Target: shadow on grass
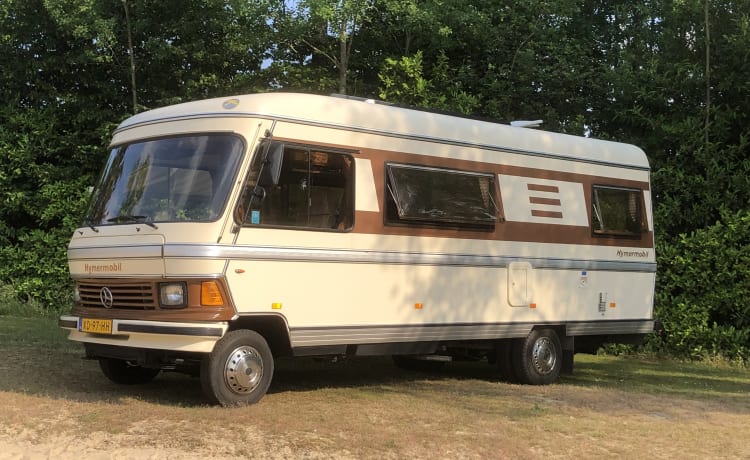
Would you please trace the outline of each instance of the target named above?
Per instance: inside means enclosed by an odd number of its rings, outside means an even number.
[[[0,352],[4,358],[0,362],[0,391],[4,391],[71,400],[117,403],[127,399],[137,399],[158,404],[195,407],[208,405],[203,396],[199,379],[176,373],[162,373],[150,384],[127,386],[114,384],[102,375],[97,362],[84,360],[82,346],[69,342],[53,320],[0,317]],[[500,397],[516,393],[537,393],[541,391],[512,385],[496,385],[497,379],[493,367],[485,363],[450,363],[440,372],[423,372],[402,370],[394,365],[390,357],[363,357],[338,361],[307,358],[281,359],[277,361],[275,374],[269,393],[305,392],[326,389],[358,388],[367,392],[386,393],[408,393],[419,390],[427,383],[433,389],[448,393],[460,391],[476,396]],[[605,356],[576,355],[575,374],[562,376],[561,382],[564,386],[606,388],[635,393],[659,394],[702,400],[708,399],[734,406],[741,412],[750,412],[750,370],[679,362]],[[478,384],[464,385],[467,380],[476,380]]]
[[[33,344],[16,344],[8,345],[0,342],[0,353],[7,357],[0,363],[0,390],[17,393],[85,402],[100,402],[117,403],[129,399],[136,399],[158,404],[187,407],[204,406],[208,404],[202,393],[199,378],[172,372],[162,372],[150,383],[139,385],[120,385],[112,383],[102,374],[96,361],[85,360],[82,347],[48,348]],[[329,360],[318,360],[310,358],[280,359],[277,363],[269,394],[293,392],[303,392],[334,388],[363,388],[408,387],[412,382],[427,378],[445,380],[460,378],[477,378],[471,374],[451,372],[427,373],[403,370],[396,367],[389,357],[351,359],[334,363]]]
[[[746,410],[750,410],[750,370],[723,365],[718,366],[702,363],[683,363],[675,361],[628,357],[598,356],[577,355],[574,374],[562,376],[561,382],[565,384],[588,387],[611,388],[630,392],[672,395],[701,400],[708,399],[716,399],[743,405]]]
[[[43,352],[35,347],[12,346],[0,348],[7,358],[0,365],[0,390],[69,400],[117,403],[131,398],[161,405],[185,407],[207,406],[198,378],[176,373],[162,373],[152,382],[142,385],[116,385],[102,375],[97,362],[84,360],[82,350],[47,350]],[[494,397],[535,393],[543,391],[517,385],[499,384],[492,366],[485,363],[450,363],[439,372],[410,371],[397,368],[389,357],[367,357],[334,362],[309,358],[279,359],[269,394],[297,393],[329,389],[358,389],[362,393],[397,393],[404,394],[421,393],[427,387],[439,393]],[[747,413],[750,409],[750,377],[747,371],[711,367],[707,366],[611,357],[590,357],[576,361],[575,374],[562,376],[561,386],[612,389],[631,393],[672,396],[700,400],[710,400],[734,407],[737,412]]]
[[[5,358],[0,363],[0,391],[5,391],[78,401],[117,403],[126,399],[137,399],[160,404],[179,406],[204,406],[208,404],[203,395],[199,378],[171,372],[162,372],[151,383],[140,385],[118,385],[111,382],[102,374],[96,361],[85,360],[82,345],[67,340],[67,334],[57,327],[56,319],[0,316],[0,352]],[[390,357],[361,357],[334,361],[330,359],[299,358],[278,360],[269,394],[311,391],[329,388],[385,388],[390,386],[407,388],[412,382],[428,379],[449,382],[453,379],[493,379],[492,366],[468,367],[447,367],[444,372],[429,373],[404,370],[396,367]]]

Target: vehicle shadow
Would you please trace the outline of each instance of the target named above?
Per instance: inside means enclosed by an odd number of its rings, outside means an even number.
[[[743,414],[750,413],[750,401],[747,397],[747,378],[730,368],[710,368],[688,363],[682,365],[671,362],[666,365],[654,360],[618,358],[581,358],[577,355],[574,373],[562,376],[558,389],[544,390],[516,385],[496,385],[499,381],[494,367],[484,362],[451,362],[438,371],[429,372],[400,369],[390,357],[358,357],[345,359],[287,358],[277,360],[269,395],[276,395],[331,389],[357,388],[370,392],[415,392],[428,380],[431,387],[453,391],[461,381],[474,380],[488,384],[470,385],[472,391],[499,396],[510,394],[533,394],[543,391],[560,392],[574,388],[611,389],[627,393],[713,401]],[[38,346],[1,346],[4,358],[0,363],[0,391],[80,402],[122,403],[133,399],[166,406],[189,407],[209,406],[198,378],[171,372],[163,372],[149,383],[140,385],[117,385],[108,380],[101,372],[97,362],[83,359],[83,351],[76,346],[64,346],[57,349],[44,349]]]
[[[14,347],[13,351],[6,349],[6,358],[0,365],[0,391],[10,392],[83,402],[100,402],[117,403],[133,399],[163,405],[187,407],[208,406],[208,402],[203,395],[199,378],[174,372],[162,372],[150,383],[134,385],[121,385],[111,382],[102,374],[96,361],[85,359],[81,349],[68,347],[41,353],[36,348]],[[303,392],[334,388],[371,388],[389,386],[405,386],[426,379],[441,381],[460,379],[494,379],[491,365],[452,363],[439,371],[431,372],[406,370],[396,367],[390,357],[358,357],[344,360],[305,358],[289,358],[277,360],[274,375],[268,394],[280,394],[290,392]]]

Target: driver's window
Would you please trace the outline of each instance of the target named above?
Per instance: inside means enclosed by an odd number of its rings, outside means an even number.
[[[351,228],[353,221],[353,160],[352,155],[309,146],[302,146],[270,142],[261,145],[254,157],[237,217],[245,226],[266,226],[345,230]]]

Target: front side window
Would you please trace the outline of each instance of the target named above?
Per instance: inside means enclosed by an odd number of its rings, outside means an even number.
[[[386,164],[386,196],[388,204],[386,211],[386,220],[390,223],[418,224],[481,227],[494,228],[498,212],[493,196],[494,176],[490,174],[399,164]]]
[[[151,140],[122,145],[113,148],[98,184],[94,190],[85,220],[86,225],[105,225],[140,222],[165,222],[188,221],[206,222],[218,219],[224,208],[244,147],[243,141],[237,136],[226,134],[182,136]]]
[[[601,186],[594,186],[592,192],[592,227],[594,235],[609,236],[638,237],[641,233],[642,224],[641,215],[641,191],[636,189]]]
[[[349,154],[316,147],[289,144],[273,141],[266,141],[260,145],[254,157],[236,218],[246,225],[310,228],[315,229],[346,230],[352,227],[354,210],[353,189],[353,157]]]

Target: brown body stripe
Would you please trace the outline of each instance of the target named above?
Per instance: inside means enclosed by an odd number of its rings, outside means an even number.
[[[529,197],[529,202],[532,204],[536,204],[551,205],[560,206],[562,202],[558,199],[550,198],[537,197],[531,196],[533,197]]]
[[[529,183],[531,184],[527,184],[527,189],[531,191],[537,191],[546,192],[559,193],[559,188],[556,186],[545,185],[537,184],[533,184]]]
[[[563,216],[562,212],[553,211],[533,210],[532,210],[531,215],[535,217],[556,218],[560,218],[560,220]]]
[[[607,178],[579,173],[573,173],[459,159],[339,145],[314,141],[276,138],[278,140],[310,145],[317,145],[356,151],[356,157],[371,160],[378,205],[381,212],[356,211],[353,233],[489,240],[524,242],[626,247],[654,247],[653,233],[645,227],[647,221],[644,204],[641,206],[643,227],[640,238],[626,238],[598,235],[593,235],[590,227],[551,224],[504,221],[499,188],[496,179],[495,196],[500,215],[494,230],[484,231],[442,227],[386,225],[384,217],[385,175],[384,163],[389,162],[490,173],[496,177],[501,174],[547,180],[553,180],[582,183],[584,190],[586,209],[590,210],[592,206],[591,192],[593,185],[607,185],[648,191],[650,186],[648,181]],[[559,193],[559,187],[533,183],[528,185],[528,190]],[[429,151],[429,144],[425,144],[425,151]]]

